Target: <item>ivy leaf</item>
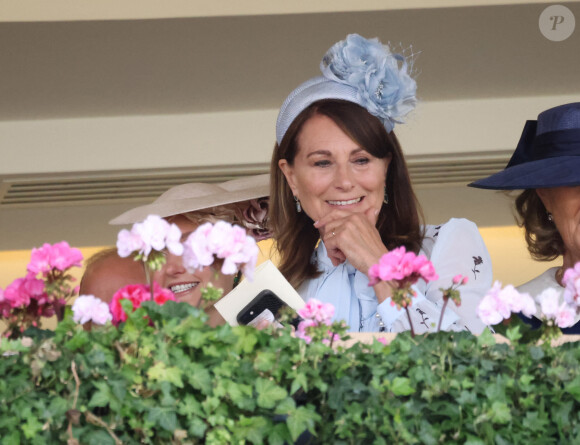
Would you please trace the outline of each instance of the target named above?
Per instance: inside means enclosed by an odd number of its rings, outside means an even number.
[[[541,347],[535,346],[530,346],[529,351],[532,358],[537,361],[541,360],[545,355],[544,352]]]
[[[69,408],[67,400],[61,397],[55,396],[50,402],[48,409],[49,413],[50,413],[50,417],[55,418],[64,415]]]
[[[393,381],[390,388],[394,395],[399,396],[406,396],[414,393],[416,389],[412,387],[410,383],[410,379],[403,377],[396,377]]]
[[[497,402],[493,402],[491,409],[491,416],[493,421],[501,424],[505,424],[511,421],[511,412],[507,404],[502,402]]]
[[[172,432],[177,428],[177,418],[175,412],[172,408],[162,407],[153,407],[149,412],[147,416],[147,420],[156,423],[166,430]]]
[[[457,403],[461,406],[469,405],[469,404],[473,405],[477,403],[477,397],[476,393],[463,390],[462,392],[461,390],[460,396],[456,398]]]
[[[258,406],[265,408],[272,408],[281,400],[288,396],[287,391],[283,388],[275,384],[273,381],[261,378],[256,381],[256,391],[258,395],[257,402]]]
[[[97,431],[92,431],[87,434],[83,439],[82,443],[85,443],[89,445],[115,445],[115,441],[106,431],[102,430],[95,430]]]
[[[520,332],[520,327],[516,325],[516,326],[512,328],[512,327],[508,328],[506,332],[506,336],[510,341],[510,342],[514,343],[521,339],[522,338],[522,334]]]
[[[545,418],[540,416],[540,415],[537,411],[532,412],[528,411],[523,421],[523,426],[530,431],[534,432],[538,432],[541,434],[542,431],[545,431],[546,424],[547,422]]]
[[[314,411],[305,407],[299,407],[297,410],[290,414],[286,420],[292,439],[294,443],[303,432],[308,430],[312,432],[314,431],[314,422],[320,420],[320,416]]]
[[[290,389],[291,394],[295,394],[301,387],[306,393],[308,390],[308,383],[306,375],[302,373],[297,373],[291,386],[291,391]]]
[[[267,438],[267,443],[271,445],[283,445],[291,442],[292,440],[288,428],[286,424],[282,423],[282,424],[275,424]]]
[[[238,335],[238,341],[236,347],[236,349],[242,353],[248,354],[252,352],[254,348],[258,341],[258,338],[255,332],[255,329],[250,329],[245,326],[240,326],[235,329],[235,331]]]
[[[293,398],[289,397],[287,397],[281,401],[276,408],[275,413],[278,414],[286,414],[296,409],[296,403]]]
[[[76,351],[82,349],[85,345],[89,344],[89,336],[87,331],[82,330],[78,330],[72,338],[67,342],[65,346],[72,351]]]
[[[102,381],[98,381],[93,384],[97,387],[97,391],[93,395],[90,400],[88,406],[91,407],[106,407],[109,403],[112,397],[111,391],[107,383]]]
[[[20,434],[17,430],[13,430],[9,435],[2,438],[3,442],[1,442],[5,445],[19,445],[22,443]]]
[[[472,436],[468,436],[468,437],[464,445],[485,445],[485,442],[481,440],[478,438]]]
[[[255,403],[252,397],[252,387],[249,385],[239,384],[234,382],[230,380],[226,380],[226,388],[227,394],[234,404],[239,407],[243,409],[254,409]]]
[[[27,420],[22,426],[22,430],[24,435],[27,439],[31,439],[35,437],[41,431],[43,426],[36,417],[30,416]]]
[[[212,380],[209,371],[203,366],[195,363],[194,362],[188,370],[187,375],[187,379],[190,384],[195,388],[201,390],[205,393],[212,385]]]
[[[255,362],[255,368],[259,371],[268,371],[272,370],[275,366],[276,362],[276,354],[272,352],[266,352],[260,351],[257,356]]]
[[[150,379],[154,381],[164,382],[168,382],[180,388],[183,388],[182,374],[182,370],[175,366],[171,367],[167,367],[165,363],[161,362],[157,362],[155,365],[148,370],[147,374]]]
[[[250,418],[242,416],[239,420],[236,429],[236,433],[238,436],[248,440],[253,443],[263,443],[265,437],[269,431],[269,422],[263,417],[256,416]]]
[[[533,387],[531,384],[534,379],[533,375],[527,374],[523,374],[519,379],[521,389],[525,392],[529,392],[533,391]]]
[[[565,386],[565,391],[571,394],[573,398],[577,400],[575,401],[580,401],[580,376],[576,376],[572,381],[568,382]]]
[[[489,329],[484,329],[482,333],[478,336],[476,337],[478,346],[483,347],[488,347],[492,346],[496,344],[496,341],[492,333]]]
[[[202,438],[204,437],[207,426],[205,422],[199,417],[198,418],[197,416],[192,418],[189,422],[189,428],[188,430],[191,435],[195,437]]]

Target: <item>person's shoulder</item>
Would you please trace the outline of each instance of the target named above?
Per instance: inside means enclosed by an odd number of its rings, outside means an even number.
[[[455,252],[458,258],[466,255],[459,255],[460,253],[471,255],[475,261],[483,261],[489,256],[485,247],[485,244],[476,224],[468,219],[462,218],[452,218],[443,224],[425,226],[425,235],[422,244],[421,250],[429,259],[433,260],[441,255],[448,258],[450,252]]]
[[[455,230],[464,231],[478,231],[477,225],[473,222],[465,218],[450,218],[449,220],[443,223],[435,225],[425,225],[425,237],[437,237],[441,231],[457,231]]]
[[[475,234],[479,237],[479,232],[476,224],[468,219],[462,218],[450,218],[447,222],[436,225],[427,225],[424,227],[425,233],[423,247],[435,244],[438,240],[449,236],[458,237],[466,235],[471,236]]]
[[[559,289],[560,287],[556,280],[555,275],[559,267],[553,267],[548,269],[541,274],[537,276],[531,280],[521,285],[516,288],[519,292],[526,293],[535,296],[540,293],[546,288],[553,287]]]

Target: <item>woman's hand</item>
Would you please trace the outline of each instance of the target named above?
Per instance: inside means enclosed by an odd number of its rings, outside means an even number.
[[[388,252],[382,241],[376,225],[377,210],[369,209],[363,213],[354,213],[338,209],[332,211],[314,224],[320,232],[329,256],[334,266],[342,263],[347,259],[358,270],[366,274],[371,266],[377,263],[382,255]]]
[[[368,271],[371,266],[379,262],[379,258],[389,251],[381,240],[380,234],[376,228],[377,211],[371,208],[364,213],[354,213],[336,209],[314,224],[319,231],[333,265],[336,266],[342,263],[347,259],[358,270],[368,276]],[[380,304],[392,295],[392,287],[386,282],[379,282],[373,287],[379,303]]]

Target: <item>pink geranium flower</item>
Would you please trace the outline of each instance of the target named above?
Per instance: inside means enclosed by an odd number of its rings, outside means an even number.
[[[564,274],[562,279],[562,283],[565,287],[564,294],[564,299],[569,305],[575,307],[577,310],[580,306],[580,262],[577,262],[574,267],[566,270]]]
[[[30,305],[31,300],[36,300],[38,304],[43,304],[47,302],[48,297],[45,291],[44,281],[36,278],[34,272],[29,272],[25,277],[16,279],[8,286],[6,288],[4,292],[4,301],[9,304],[11,308],[15,308],[26,307]]]
[[[240,227],[219,220],[216,224],[206,223],[198,227],[187,239],[184,243],[183,264],[189,272],[193,272],[197,269],[213,264],[216,258],[222,260],[221,272],[228,275],[235,274],[238,270],[242,269],[247,278],[251,279],[257,260],[259,250],[255,241],[252,237],[247,235],[246,230]]]
[[[334,306],[329,303],[324,303],[314,298],[311,299],[301,308],[297,312],[302,319],[298,325],[296,332],[296,337],[303,339],[309,344],[312,340],[312,334],[319,326],[330,326],[334,315]],[[325,336],[322,340],[324,344],[329,344],[336,340],[340,340],[340,335],[333,333],[327,329],[317,334]]]
[[[183,252],[183,247],[180,241],[181,236],[181,232],[178,226],[170,223],[157,215],[149,215],[143,222],[135,223],[130,230],[124,229],[119,232],[117,242],[118,255],[125,258],[134,253],[141,255],[145,259],[147,259],[152,250],[159,251],[166,249],[174,255],[181,255]]]
[[[467,284],[468,280],[468,277],[466,276],[462,276],[461,274],[457,274],[459,275],[454,276],[452,280],[453,284],[459,284],[463,285]]]
[[[154,297],[153,299],[158,305],[162,305],[166,303],[168,301],[176,301],[176,299],[174,295],[170,290],[166,288],[162,288],[155,283]]]
[[[73,316],[73,320],[79,324],[83,324],[88,322],[92,322],[99,325],[104,325],[108,322],[112,321],[112,317],[108,304],[92,295],[80,295],[75,301],[72,307]]]
[[[6,319],[9,315],[11,307],[10,303],[5,299],[4,295],[4,291],[1,287],[0,290],[0,317],[5,317]]]
[[[127,320],[127,316],[122,307],[120,301],[124,299],[127,299],[132,302],[134,312],[145,301],[151,300],[151,295],[149,291],[149,287],[143,284],[132,284],[119,289],[114,295],[109,307],[112,315],[112,322],[116,325]],[[163,289],[156,283],[154,283],[154,301],[158,304],[162,305],[168,301],[176,301],[175,297],[169,289]]]
[[[212,264],[214,260],[214,254],[208,243],[208,240],[213,228],[212,224],[208,222],[203,224],[190,234],[184,243],[183,264],[192,272]]]
[[[295,334],[297,338],[301,338],[309,344],[312,341],[312,337],[308,334],[307,329],[310,327],[314,327],[318,326],[317,322],[311,319],[307,319],[303,320],[299,323]]]
[[[561,304],[555,317],[555,321],[556,325],[560,328],[567,328],[571,327],[575,324],[575,320],[576,310],[565,302]]]
[[[370,267],[369,272],[369,284],[374,285],[381,281],[393,281],[397,283],[397,287],[401,288],[415,283],[420,279],[427,281],[436,280],[438,277],[431,262],[423,255],[418,256],[413,252],[407,252],[404,246],[392,250],[381,257],[378,263]]]
[[[325,303],[321,302],[316,299],[310,299],[304,306],[297,311],[298,315],[306,320],[312,320],[318,324],[319,323],[330,325],[331,322],[334,315],[334,306],[329,303]]]
[[[41,247],[32,249],[30,262],[27,267],[27,270],[35,274],[39,273],[48,274],[53,268],[63,272],[71,267],[80,267],[83,257],[79,249],[73,248],[65,241],[51,245],[46,243]]]
[[[533,316],[537,311],[535,303],[532,297],[526,293],[521,293],[511,285],[507,285],[502,289],[501,283],[496,281],[488,292],[481,301],[477,309],[477,314],[484,323],[488,325],[495,325],[506,319],[510,318],[512,313],[522,313],[528,317]]]
[[[552,288],[546,288],[537,298],[537,300],[540,305],[543,317],[547,319],[554,319],[558,313],[560,309],[559,300],[559,292]]]

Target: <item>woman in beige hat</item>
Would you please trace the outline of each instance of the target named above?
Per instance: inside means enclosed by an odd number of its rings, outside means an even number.
[[[250,235],[258,241],[270,237],[266,225],[268,206],[269,174],[246,177],[217,184],[197,183],[189,183],[170,188],[152,203],[132,209],[111,220],[109,224],[129,224],[141,221],[151,214],[159,215],[180,228],[183,240],[200,225],[206,222],[216,222],[220,220],[245,227]],[[223,289],[225,295],[232,289],[240,278],[239,274],[235,276],[223,275],[216,269],[209,266],[190,274],[183,265],[182,258],[168,252],[166,264],[153,275],[154,280],[163,287],[171,290],[179,301],[198,306],[201,299],[201,290],[211,282],[213,286]],[[210,317],[209,324],[214,326],[225,322],[212,305],[205,310]]]

